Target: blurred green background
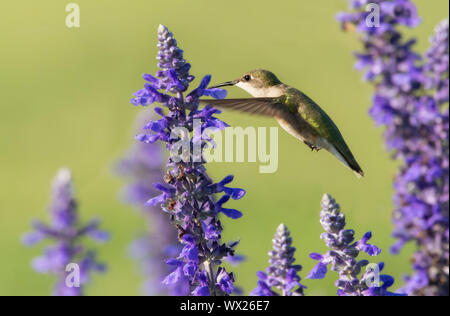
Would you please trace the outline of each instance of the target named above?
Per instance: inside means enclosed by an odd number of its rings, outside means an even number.
[[[32,218],[48,219],[47,209],[51,180],[61,166],[70,167],[74,173],[77,197],[81,203],[82,218],[86,219],[98,214],[103,220],[103,227],[113,233],[112,241],[100,247],[98,256],[110,266],[107,274],[94,277],[94,281],[87,289],[88,295],[137,295],[142,279],[134,262],[128,257],[126,247],[144,227],[141,216],[119,200],[118,193],[124,182],[112,173],[112,165],[134,141],[133,123],[140,109],[128,103],[132,93],[143,86],[142,74],[156,72],[156,29],[160,23],[167,25],[174,34],[192,67],[196,86],[203,75],[212,73],[214,83],[230,80],[253,68],[262,67],[272,70],[283,81],[301,89],[319,103],[335,120],[366,173],[366,177],[359,181],[333,157],[325,152],[315,153],[280,129],[279,134],[279,168],[275,174],[258,174],[258,164],[226,163],[207,165],[211,175],[217,180],[230,173],[235,175],[235,185],[246,189],[248,193],[242,200],[230,203],[244,213],[244,217],[236,221],[224,219],[224,240],[240,238],[239,252],[246,255],[249,260],[234,269],[238,282],[248,293],[256,283],[255,271],[266,268],[272,237],[278,224],[283,222],[290,228],[297,251],[297,262],[304,266],[303,279],[315,263],[307,257],[309,252],[325,252],[319,221],[320,199],[326,191],[336,198],[347,216],[348,227],[356,230],[358,237],[370,229],[374,234],[373,242],[385,251],[374,261],[386,261],[386,272],[396,277],[396,288],[402,283],[401,276],[410,271],[409,256],[413,247],[408,248],[399,256],[390,256],[387,248],[394,242],[391,237],[392,181],[396,166],[384,149],[381,134],[367,114],[371,101],[372,88],[361,80],[361,74],[354,69],[352,52],[360,46],[355,33],[344,34],[335,20],[336,13],[347,8],[346,0],[320,1],[216,1],[198,0],[134,1],[78,0],[81,10],[81,28],[70,29],[65,26],[65,6],[69,1],[27,1],[3,2],[0,14],[0,149],[0,295],[46,295],[50,293],[52,277],[35,273],[30,267],[31,259],[42,252],[42,247],[24,248],[20,242],[21,233],[29,231]],[[437,22],[448,15],[448,0],[430,1],[416,1],[423,22],[416,30],[406,32],[419,38],[417,49],[422,53],[428,45],[428,38]],[[275,121],[226,112],[220,117],[233,126],[276,126]],[[308,295],[334,295],[336,274],[330,273],[324,281],[304,280]],[[246,93],[236,88],[229,88],[229,97],[245,97]]]

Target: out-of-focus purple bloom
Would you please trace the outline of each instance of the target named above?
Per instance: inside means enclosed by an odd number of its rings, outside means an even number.
[[[380,27],[358,28],[365,50],[355,54],[358,60],[357,64],[359,69],[365,69],[365,79],[373,83],[376,88],[370,113],[377,125],[384,125],[386,129],[384,134],[387,148],[393,152],[393,157],[404,161],[394,182],[395,191],[394,200],[396,206],[393,217],[395,228],[393,234],[399,241],[390,249],[397,254],[406,242],[413,241],[419,248],[413,260],[415,275],[408,277],[404,292],[413,295],[448,295],[449,256],[448,251],[448,217],[449,171],[448,128],[449,124],[448,113],[448,89],[449,85],[448,68],[449,57],[448,42],[448,20],[440,23],[431,39],[431,46],[424,58],[413,51],[414,39],[404,39],[399,29],[401,25],[412,27],[416,26],[419,20],[413,3],[408,0],[376,1],[358,1],[359,6],[351,6],[354,10],[350,13],[340,13],[338,18],[344,26],[364,24],[367,13],[364,9],[369,2],[380,5]]]
[[[398,211],[396,221],[400,239],[394,250],[398,252],[398,246],[409,240],[414,240],[419,247],[413,258],[414,274],[405,278],[406,282],[403,291],[414,295],[433,296],[437,295],[444,296],[449,296],[449,111],[448,107],[449,93],[449,20],[444,20],[435,28],[435,33],[430,39],[431,45],[425,55],[424,72],[426,76],[424,80],[424,86],[428,92],[432,93],[427,102],[432,105],[417,113],[418,119],[426,117],[429,124],[421,142],[420,150],[416,154],[415,161],[409,164],[408,169],[403,174],[403,182],[401,176],[395,186],[400,187],[406,185],[407,189],[401,188],[397,201],[403,197],[403,209]]]
[[[149,197],[157,194],[158,190],[154,187],[153,182],[162,180],[164,172],[164,155],[162,146],[158,144],[147,144],[140,142],[135,142],[125,156],[117,166],[118,174],[130,180],[123,193],[125,201],[134,205],[142,212],[148,224],[148,232],[144,233],[131,244],[130,251],[132,256],[137,260],[146,279],[143,285],[143,293],[147,295],[185,295],[189,293],[189,288],[186,277],[180,277],[179,281],[169,286],[162,284],[166,275],[174,271],[174,267],[165,263],[166,260],[176,254],[180,244],[166,214],[162,213],[159,207],[144,204]],[[142,111],[136,120],[139,127],[155,116],[147,111]],[[154,128],[152,124],[146,124],[145,129]]]
[[[78,296],[83,294],[83,287],[89,280],[90,273],[94,271],[99,272],[105,272],[105,265],[96,261],[95,252],[90,250],[86,250],[79,240],[86,236],[97,242],[103,242],[109,240],[109,234],[99,229],[99,220],[93,220],[85,225],[81,225],[79,221],[76,202],[73,195],[72,178],[70,171],[67,169],[61,169],[58,173],[53,184],[52,198],[50,208],[51,224],[47,225],[40,221],[33,222],[34,231],[23,236],[23,244],[31,246],[45,239],[54,240],[54,244],[46,248],[43,256],[35,258],[32,262],[32,266],[37,272],[51,274],[55,275],[58,279],[53,291],[53,295],[58,296]],[[79,269],[79,287],[73,279],[71,282],[66,282],[66,278],[70,277],[71,269],[66,270],[70,264],[77,264]],[[74,275],[74,279],[78,278]]]
[[[270,265],[265,272],[260,271],[256,272],[259,279],[256,287],[251,293],[251,295],[260,296],[276,296],[280,295],[285,296],[304,296],[303,288],[307,288],[300,283],[301,278],[298,276],[298,272],[302,270],[302,265],[294,265],[295,260],[294,255],[296,249],[292,245],[292,239],[290,236],[290,232],[284,224],[280,224],[272,241],[273,245],[273,249],[269,253],[269,261]],[[281,293],[278,293],[274,290],[277,290]]]
[[[318,262],[308,275],[307,278],[312,279],[321,279],[325,277],[329,266],[331,263],[331,270],[339,274],[339,278],[335,284],[338,289],[338,296],[386,296],[397,295],[386,290],[393,284],[393,277],[379,274],[384,266],[383,262],[373,267],[373,265],[369,265],[369,261],[356,259],[362,250],[371,256],[377,256],[381,251],[379,248],[368,243],[372,236],[370,232],[366,233],[361,240],[354,242],[354,236],[355,232],[350,229],[345,229],[346,222],[344,214],[340,212],[340,207],[330,195],[326,194],[322,197],[321,205],[320,222],[325,231],[321,236],[327,246],[330,250],[324,254],[313,253],[309,256]],[[366,267],[366,272],[359,278],[363,267]]]
[[[155,76],[145,75],[144,78],[147,82],[144,88],[135,93],[135,98],[131,99],[132,104],[146,106],[155,102],[163,103],[164,110],[156,106],[155,111],[161,118],[148,123],[145,127],[149,133],[137,136],[143,143],[164,142],[170,153],[164,183],[155,183],[155,188],[161,191],[160,195],[147,201],[147,205],[161,205],[166,215],[177,229],[179,242],[183,245],[175,261],[167,261],[171,265],[176,262],[174,271],[163,280],[163,284],[169,285],[174,283],[183,276],[189,280],[191,295],[228,295],[233,289],[233,274],[227,272],[220,266],[224,258],[234,255],[234,249],[239,242],[221,243],[222,226],[219,217],[220,212],[231,218],[237,218],[243,215],[237,210],[224,208],[223,204],[230,199],[239,199],[245,194],[245,190],[232,188],[225,186],[234,179],[231,175],[218,183],[213,183],[206,171],[202,154],[202,149],[209,145],[201,134],[204,129],[210,127],[221,129],[228,125],[213,116],[221,111],[206,107],[200,110],[198,99],[202,96],[225,97],[225,92],[218,89],[207,89],[211,77],[207,75],[201,81],[200,86],[185,97],[184,94],[194,77],[189,74],[190,65],[183,59],[183,53],[167,28],[161,25],[158,29],[158,57],[160,70]],[[180,141],[188,141],[188,153],[178,147]],[[185,130],[188,135],[181,135],[176,132]],[[216,201],[216,194],[225,194]],[[192,133],[194,137],[187,139]]]
[[[433,89],[437,92],[433,96],[438,105],[446,104],[449,100],[449,77],[448,79],[449,63],[449,20],[447,19],[440,22],[435,29],[435,33],[430,39],[430,46],[426,53],[425,58],[426,62],[424,68],[428,75],[429,79],[427,87],[429,89]]]

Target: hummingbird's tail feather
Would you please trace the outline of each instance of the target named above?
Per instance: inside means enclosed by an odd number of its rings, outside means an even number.
[[[344,164],[350,168],[352,170],[353,170],[358,179],[362,178],[364,176],[364,172],[363,171],[351,153],[349,154],[351,155],[344,155],[337,147],[336,149],[343,158],[345,162]]]
[[[361,171],[354,171],[354,173],[358,179],[362,179],[360,178],[364,177],[364,173],[361,169]]]
[[[326,149],[332,154],[342,163],[347,167],[353,171],[357,177],[358,178],[362,178],[364,175],[364,173],[359,165],[351,153],[350,151],[347,155],[342,152],[338,147],[330,144]]]

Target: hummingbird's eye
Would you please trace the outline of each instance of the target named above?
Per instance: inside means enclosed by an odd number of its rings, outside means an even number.
[[[250,81],[251,77],[250,75],[245,75],[243,79],[246,81]]]

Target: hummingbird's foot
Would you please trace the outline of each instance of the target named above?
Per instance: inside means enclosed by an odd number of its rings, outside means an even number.
[[[318,152],[321,148],[314,145],[310,143],[306,143],[305,141],[305,144],[309,146],[311,150],[312,151],[316,151]]]

